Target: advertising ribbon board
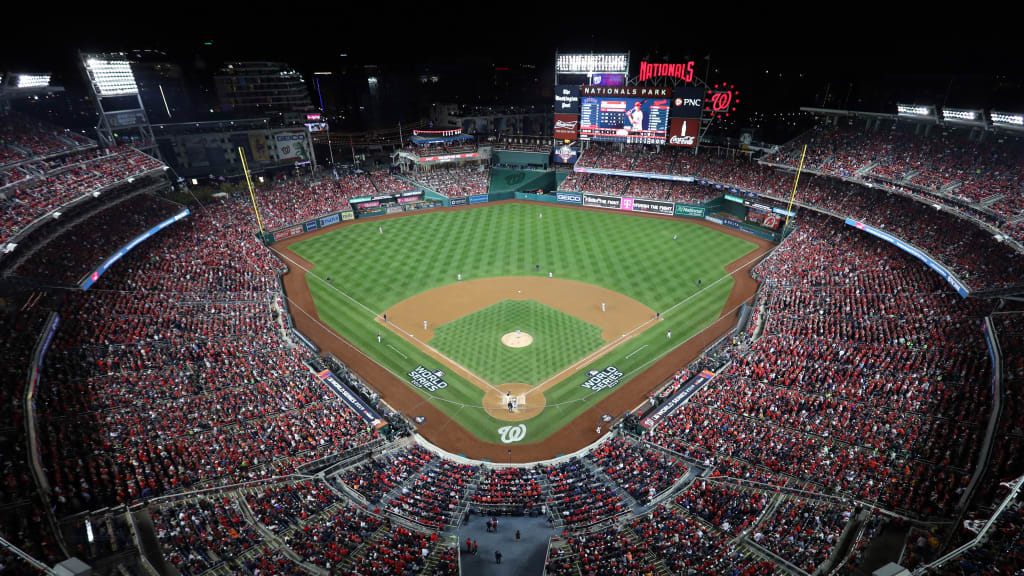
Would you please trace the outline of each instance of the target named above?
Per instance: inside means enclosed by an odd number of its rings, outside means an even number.
[[[705,370],[695,376],[683,386],[667,401],[646,417],[641,423],[647,430],[653,430],[662,421],[668,418],[674,411],[714,378],[715,373]]]
[[[378,429],[387,425],[373,409],[359,396],[355,393],[336,376],[330,370],[325,370],[318,373],[318,375],[324,382],[337,396],[343,400],[348,407],[358,414],[370,425]]]

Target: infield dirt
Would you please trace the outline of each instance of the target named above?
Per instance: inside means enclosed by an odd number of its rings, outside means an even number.
[[[304,269],[312,269],[312,265],[288,248],[291,244],[359,221],[346,222],[277,243],[272,247],[290,268],[283,279],[295,327],[319,345],[321,349],[336,356],[374,388],[390,406],[404,414],[425,416],[424,422],[417,426],[417,432],[434,444],[451,452],[471,458],[498,461],[530,462],[547,459],[579,450],[599,437],[595,429],[605,413],[617,417],[645,403],[649,393],[698,356],[704,347],[729,331],[737,323],[741,303],[751,300],[759,285],[750,275],[750,270],[775,244],[723,226],[700,220],[687,221],[758,244],[757,249],[727,266],[726,271],[733,276],[735,282],[719,319],[657,361],[649,368],[566,424],[564,428],[541,442],[510,445],[482,441],[417,393],[405,382],[382,367],[323,323],[317,314]],[[421,212],[375,217],[371,221],[407,216]],[[673,216],[643,215],[647,217],[678,220]],[[441,208],[434,210],[459,210],[476,208],[475,207]],[[548,208],[553,204],[542,202],[526,202]],[[571,207],[575,209],[609,212],[603,209]],[[418,322],[422,331],[422,317]],[[531,417],[524,414],[519,419]]]

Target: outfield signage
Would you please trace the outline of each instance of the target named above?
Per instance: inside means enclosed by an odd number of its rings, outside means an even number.
[[[683,386],[667,401],[654,412],[650,414],[642,421],[642,425],[649,430],[653,430],[660,422],[666,419],[680,406],[715,377],[714,373],[707,370],[704,370],[693,378]]]
[[[674,202],[653,200],[638,198],[633,198],[632,210],[637,211],[651,213],[670,215],[674,213]]]
[[[583,194],[583,205],[603,208],[620,209],[621,205],[621,197],[601,196],[589,194]]]
[[[294,227],[287,228],[274,232],[274,236],[275,240],[280,240],[288,238],[302,233],[302,229],[301,226],[292,226]]]
[[[705,216],[705,208],[701,206],[689,205],[676,202],[674,212],[676,216],[702,218]]]
[[[573,204],[583,204],[583,196],[578,193],[570,193],[556,192],[556,198],[558,202],[568,203]]]
[[[341,220],[344,221],[350,221],[355,219],[355,214],[353,210],[350,209],[340,212]]]
[[[457,197],[450,199],[450,206],[460,206],[465,205],[469,203],[469,197]]]
[[[318,226],[318,221],[311,221],[307,222],[303,225],[303,231],[308,232],[316,230]]]
[[[446,388],[449,384],[443,378],[444,372],[440,370],[432,371],[422,366],[419,366],[408,374],[411,384],[415,387],[433,392]]]
[[[729,218],[724,218],[719,223],[726,226],[767,240],[774,241],[775,237],[771,233],[762,232],[745,227],[740,221]]]
[[[340,214],[335,214],[330,216],[324,217],[319,220],[319,226],[323,227],[338,223],[340,220]]]
[[[355,412],[361,416],[368,424],[377,428],[381,428],[387,425],[373,409],[359,396],[355,393],[336,376],[330,370],[325,370],[318,373],[318,375],[325,384]]]
[[[845,223],[888,242],[894,245],[918,259],[922,261],[949,283],[952,288],[965,299],[970,292],[963,285],[956,276],[929,256],[914,246],[907,243],[889,234],[865,224],[851,219],[846,219]]]
[[[602,371],[591,370],[588,374],[589,378],[580,385],[582,387],[596,392],[612,388],[618,385],[624,376],[622,372],[613,366],[610,366]]]
[[[485,194],[486,195],[481,195],[473,196],[469,197],[469,204],[473,204],[482,203],[488,202],[489,197]]]
[[[674,203],[672,202],[629,197],[605,196],[601,195],[583,194],[583,205],[604,208],[651,213],[671,215],[674,211]]]

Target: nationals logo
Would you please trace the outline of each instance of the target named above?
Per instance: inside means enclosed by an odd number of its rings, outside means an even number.
[[[692,81],[694,70],[694,62],[690,61],[685,63],[649,63],[643,60],[640,65],[639,81],[642,82],[657,76],[667,76],[677,78],[686,82]]]
[[[716,84],[713,88],[708,90],[706,94],[704,111],[710,114],[715,118],[728,117],[731,112],[736,112],[735,104],[739,103],[739,93],[732,84],[727,84]]]
[[[501,436],[502,443],[513,443],[521,441],[525,437],[526,429],[526,425],[521,424],[514,426],[505,426],[498,429],[498,432]]]

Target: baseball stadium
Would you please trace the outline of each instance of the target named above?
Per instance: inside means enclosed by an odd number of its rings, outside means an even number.
[[[190,76],[163,51],[76,52],[72,75],[10,70],[0,75],[0,346],[3,356],[0,515],[0,574],[137,576],[522,575],[580,576],[641,575],[818,576],[1018,574],[1024,564],[1023,411],[1024,340],[1024,132],[1014,109],[907,100],[867,111],[832,98],[787,103],[777,141],[758,128],[776,103],[757,101],[757,90],[726,82],[710,59],[654,59],[641,52],[548,51],[540,105],[519,105],[516,70],[493,65],[486,79],[508,102],[482,105],[437,101],[385,128],[354,129],[353,115],[385,115],[398,73],[373,63],[314,70],[232,54],[232,45],[210,78],[219,107],[184,106]],[[410,77],[428,100],[449,71],[426,67]],[[91,124],[83,130],[52,111],[82,105]],[[213,63],[211,41],[181,56]],[[366,106],[346,104],[353,74]]]

